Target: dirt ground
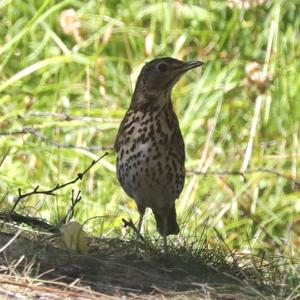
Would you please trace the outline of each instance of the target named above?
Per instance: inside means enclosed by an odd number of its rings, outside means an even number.
[[[91,239],[91,248],[88,254],[79,254],[62,248],[55,238],[44,237],[37,234],[21,234],[13,240],[15,233],[3,231],[0,235],[0,247],[2,247],[0,255],[0,295],[8,299],[59,299],[63,297],[67,299],[195,299],[260,299],[259,293],[276,294],[276,288],[269,285],[263,285],[255,283],[245,269],[233,267],[212,255],[211,259],[213,263],[208,263],[207,251],[205,259],[199,255],[177,251],[166,256],[155,250],[135,252],[133,242],[116,239]]]

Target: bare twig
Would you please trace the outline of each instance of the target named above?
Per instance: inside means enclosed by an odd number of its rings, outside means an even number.
[[[227,176],[225,175],[234,176],[241,176],[245,178],[246,173],[247,174],[260,173],[266,173],[270,174],[287,179],[295,184],[300,186],[300,180],[296,179],[289,175],[284,174],[274,169],[264,168],[260,168],[256,169],[250,169],[243,172],[236,170],[229,171],[225,170],[219,171],[204,171],[206,172],[200,171],[192,171],[194,170],[187,171],[187,176],[198,175],[208,176],[212,175]]]
[[[79,190],[75,198],[74,197],[74,190],[72,189],[71,205],[68,210],[68,211],[65,216],[62,220],[61,223],[64,223],[62,224],[69,222],[72,218],[74,214],[75,208],[76,205],[80,202],[82,198],[81,195],[81,191]]]
[[[113,149],[113,145],[105,146],[88,146],[90,147],[84,146],[77,146],[70,144],[62,143],[58,143],[55,141],[49,138],[41,133],[39,128],[33,127],[25,127],[21,129],[14,131],[4,131],[0,132],[0,136],[6,136],[19,135],[30,134],[49,144],[54,146],[58,148],[77,149],[92,151],[104,151]]]
[[[65,148],[69,149],[73,148],[74,149],[78,149],[92,151],[104,151],[113,149],[113,147],[112,145],[108,146],[74,146],[76,145],[58,143],[41,134],[40,132],[36,132],[32,134],[34,135],[43,141],[54,146],[58,148]]]
[[[126,229],[126,227],[131,227],[129,228],[133,229],[136,234],[139,234],[139,238],[144,242],[145,242],[145,239],[142,235],[138,230],[135,225],[131,219],[128,222],[126,219],[122,218],[123,225]]]
[[[47,112],[37,111],[32,111],[27,114],[29,115],[41,117],[48,117],[48,116],[57,118],[61,119],[65,121],[71,121],[75,120],[85,122],[100,122],[113,123],[117,123],[120,121],[119,119],[107,118],[92,117],[82,116],[74,116],[64,113]]]
[[[108,152],[106,152],[96,160],[93,160],[92,162],[87,169],[85,169],[82,173],[78,173],[76,178],[70,181],[63,184],[58,184],[54,187],[52,189],[46,190],[39,190],[39,186],[37,186],[30,192],[23,194],[22,195],[20,187],[18,190],[18,196],[15,201],[15,203],[12,208],[11,211],[13,212],[18,204],[21,200],[35,194],[42,194],[46,195],[55,196],[54,192],[63,188],[67,186],[75,183],[79,180],[82,180],[85,174],[96,164],[103,158],[108,155]]]
[[[47,231],[52,232],[57,232],[57,227],[52,225],[41,219],[35,217],[27,216],[22,215],[13,211],[10,211],[6,212],[0,213],[0,219],[4,221],[9,222],[23,223],[34,227],[35,226]]]
[[[34,133],[40,129],[33,127],[25,127],[19,130],[11,131],[2,131],[0,132],[0,136],[18,135],[27,134],[36,134]]]

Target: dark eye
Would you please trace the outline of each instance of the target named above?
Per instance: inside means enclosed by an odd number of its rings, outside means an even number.
[[[166,72],[168,69],[168,67],[166,63],[160,63],[157,65],[157,69],[161,72]]]

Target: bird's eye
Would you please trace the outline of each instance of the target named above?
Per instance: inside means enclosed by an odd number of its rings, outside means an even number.
[[[157,65],[157,69],[161,72],[166,72],[168,69],[168,67],[166,63],[160,63]]]

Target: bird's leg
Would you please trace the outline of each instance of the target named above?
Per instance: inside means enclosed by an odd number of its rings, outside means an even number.
[[[141,230],[143,218],[143,216],[141,213],[139,219],[138,223],[136,235],[135,246],[136,251],[138,251],[139,250],[138,243],[141,236]]]
[[[164,254],[167,255],[168,253],[167,237],[167,219],[166,217],[163,221],[163,238]]]
[[[145,213],[145,208],[142,207],[138,205],[138,209],[140,214],[138,223],[136,235],[135,245],[136,253],[139,249],[138,244],[139,240],[141,237],[141,231],[143,219],[143,217]]]

